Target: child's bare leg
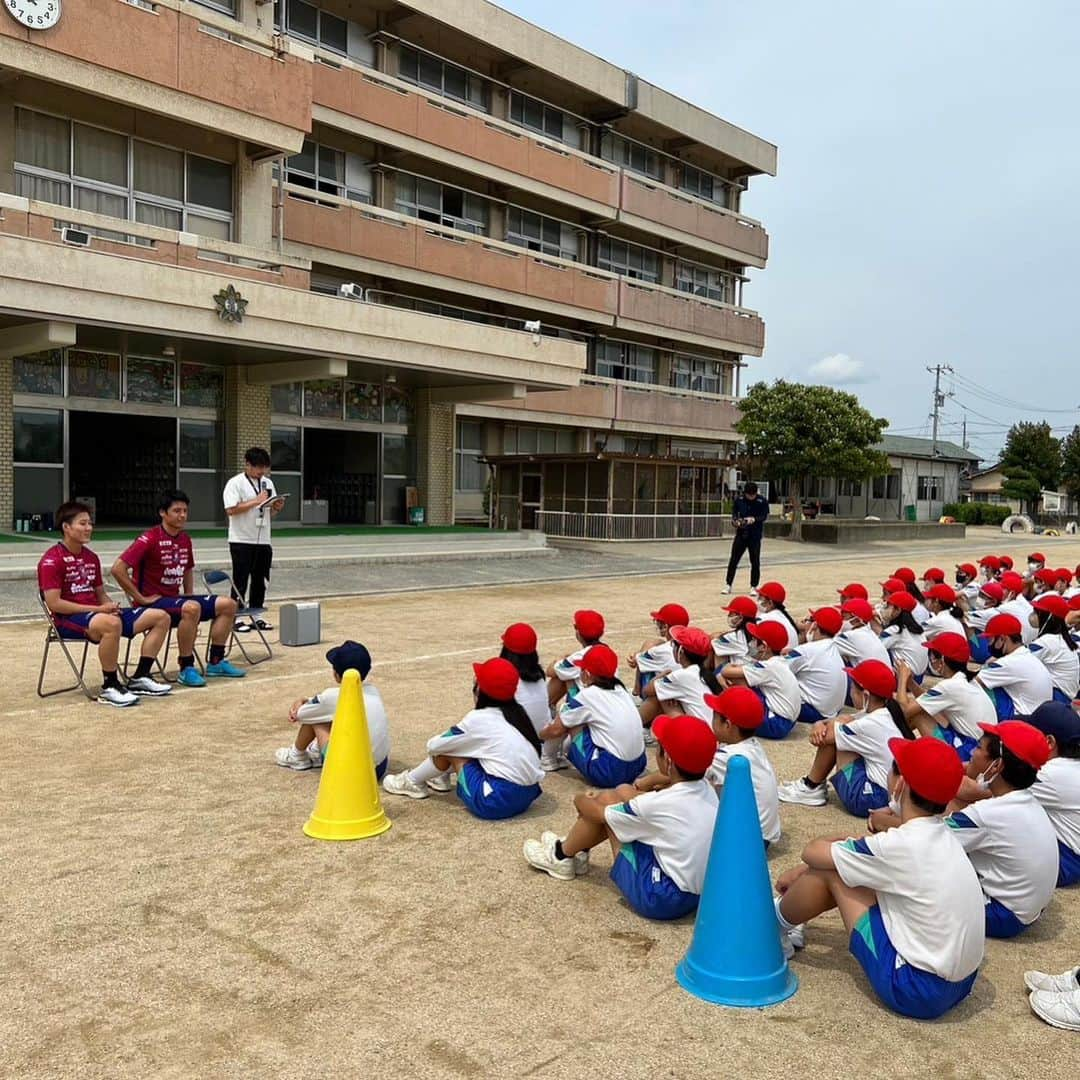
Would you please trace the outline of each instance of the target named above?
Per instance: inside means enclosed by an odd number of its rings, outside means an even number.
[[[576,796],[574,801],[579,817],[571,828],[562,844],[564,855],[570,857],[582,850],[588,850],[601,844],[606,839],[612,839],[604,814],[607,806],[627,801],[640,793],[630,785],[621,785],[619,788],[594,794],[582,793]]]
[[[312,726],[314,732],[314,736],[317,741],[320,751],[325,751],[330,739],[331,725],[327,724],[317,724]]]
[[[308,724],[301,724],[298,729],[294,743],[296,750],[301,751],[305,751],[315,737],[316,739],[316,728]],[[325,743],[320,742],[320,750]]]
[[[808,779],[815,784],[821,784],[829,777],[837,763],[837,753],[835,745],[823,745],[818,747],[812,764],[807,774]]]
[[[567,693],[567,683],[555,676],[548,678],[547,686],[549,707],[554,709]]]
[[[851,887],[844,884],[835,870],[810,870],[799,877],[782,897],[779,907],[780,914],[792,926],[807,922],[826,911],[837,908],[849,933],[859,920],[878,901],[874,891],[863,887]]]
[[[639,713],[643,727],[649,728],[661,711],[661,703],[656,697],[645,697],[639,706]]]

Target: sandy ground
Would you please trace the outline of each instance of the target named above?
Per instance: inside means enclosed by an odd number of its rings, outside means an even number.
[[[40,704],[34,696],[42,626],[26,623],[0,626],[4,676],[0,704],[8,750],[0,777],[0,863],[3,881],[0,1076],[13,1077],[349,1076],[372,1072],[397,1077],[823,1075],[982,1077],[1075,1075],[1080,1038],[1045,1026],[1030,1014],[1020,977],[1027,967],[1057,972],[1080,961],[1080,892],[1060,893],[1038,924],[1017,942],[992,942],[972,996],[940,1023],[903,1021],[878,1005],[851,956],[838,918],[820,919],[793,965],[801,984],[796,997],[769,1010],[725,1010],[699,1002],[678,987],[672,974],[689,941],[691,923],[653,924],[632,914],[606,876],[610,855],[599,851],[590,875],[572,884],[553,881],[522,862],[521,841],[545,828],[565,830],[580,782],[565,772],[546,779],[543,796],[522,819],[478,823],[449,795],[421,802],[385,797],[394,828],[373,841],[329,845],[300,832],[313,804],[319,776],[275,767],[272,752],[290,739],[287,703],[328,683],[321,648],[285,649],[241,683],[216,684],[120,712],[68,694]],[[494,654],[502,627],[522,618],[538,627],[544,660],[570,649],[569,612],[595,606],[607,615],[610,641],[625,654],[644,638],[649,610],[666,600],[681,600],[704,626],[722,625],[720,579],[714,572],[476,589],[326,602],[322,612],[327,643],[351,636],[369,643],[393,728],[392,768],[415,764],[428,737],[468,709],[471,661]],[[878,581],[896,566],[895,556],[846,563],[841,552],[833,562],[783,568],[794,611],[832,597],[830,589],[849,580]],[[826,809],[783,807],[784,840],[769,853],[772,873],[791,865],[812,836],[859,829],[833,802]],[[802,774],[810,751],[799,733],[769,749],[781,780]],[[1080,543],[1045,540],[1055,566],[1080,562]],[[1023,541],[1003,547],[1020,558]]]

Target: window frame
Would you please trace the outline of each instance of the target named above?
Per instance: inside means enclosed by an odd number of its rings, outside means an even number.
[[[556,218],[511,204],[507,206],[505,238],[506,242],[538,253],[577,262],[579,247],[572,250],[563,246],[564,229],[574,227]],[[527,219],[534,219],[539,228],[540,235],[539,239],[527,235],[524,229]],[[545,238],[544,233],[549,227],[553,227],[558,235],[557,243]]]
[[[677,291],[722,303],[731,304],[734,291],[734,284],[732,275],[720,269],[680,259],[676,261],[675,274],[675,286]]]
[[[511,88],[509,96],[508,111],[507,118],[509,122],[524,129],[561,143],[566,144],[566,119],[568,115],[565,111],[532,96]],[[541,118],[539,125],[529,122],[526,118],[526,102],[539,107]],[[558,116],[559,128],[558,135],[548,128],[549,120],[553,121]],[[515,115],[516,110],[520,115]]]
[[[469,69],[407,42],[401,41],[398,58],[398,78],[425,91],[429,91],[485,113],[491,113],[491,98],[490,81]],[[424,57],[438,65],[440,70],[439,85],[423,81],[421,61]],[[447,88],[447,70],[463,75],[466,91],[464,97]],[[406,50],[416,56],[416,76],[405,73],[403,69],[404,54]],[[472,92],[475,85],[479,93],[474,97]]]
[[[399,169],[395,177],[394,207],[396,212],[413,219],[454,229],[479,236],[487,236],[491,218],[490,211],[491,201],[485,197],[458,187]],[[438,189],[439,210],[425,204],[420,201],[420,184],[426,184]],[[462,196],[462,215],[450,214],[445,210],[447,190]],[[475,200],[484,210],[484,221],[466,216],[471,200]],[[413,199],[404,199],[401,195],[401,180],[410,181],[413,185]]]
[[[596,264],[597,268],[634,280],[659,285],[661,268],[659,254],[646,247],[604,235],[598,236]],[[631,260],[635,253],[640,254],[641,268],[631,266]],[[653,271],[646,271],[645,266],[647,260],[652,260]],[[615,259],[616,254],[624,255],[623,259]],[[605,256],[605,245],[608,251]]]
[[[593,344],[591,365],[596,376],[611,379],[623,383],[643,385],[658,385],[659,350],[641,344],[613,339],[599,338]],[[618,350],[618,359],[600,355],[612,347]],[[645,355],[651,353],[651,365]]]
[[[601,132],[600,158],[648,179],[663,183],[665,179],[664,154],[654,148],[639,142],[611,129],[606,129]],[[634,163],[633,156],[635,149],[640,150],[644,158],[643,164],[639,165]],[[653,171],[649,169],[649,158],[656,159]]]
[[[671,371],[671,383],[673,387],[699,393],[722,394],[722,362],[703,357],[677,353],[672,356]],[[721,367],[721,371],[717,371],[717,367]]]

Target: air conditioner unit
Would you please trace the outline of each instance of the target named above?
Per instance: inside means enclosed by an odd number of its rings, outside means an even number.
[[[345,283],[339,286],[338,293],[338,297],[362,301],[364,292],[363,287],[355,283]]]
[[[61,237],[63,242],[77,246],[85,247],[89,247],[91,243],[91,234],[89,231],[69,226],[66,226],[61,229]]]

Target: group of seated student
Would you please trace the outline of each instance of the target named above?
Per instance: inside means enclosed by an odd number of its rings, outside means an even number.
[[[237,610],[234,598],[194,593],[194,550],[186,529],[190,500],[182,490],[164,492],[158,507],[160,522],[141,534],[113,563],[110,573],[131,602],[124,608],[106,592],[99,557],[88,547],[93,534],[91,508],[74,500],[60,505],[54,518],[62,538],[44,553],[37,567],[38,587],[58,634],[66,640],[85,640],[96,644],[103,679],[98,701],[119,708],[138,704],[141,697],[162,697],[171,693],[171,684],[153,679],[152,672],[171,628],[175,629],[179,661],[179,684],[192,688],[207,685],[196,665],[194,651],[199,622],[210,622],[210,642],[206,678],[239,678],[247,674],[225,657]],[[141,638],[139,659],[133,674],[122,679],[119,670],[120,639]]]

